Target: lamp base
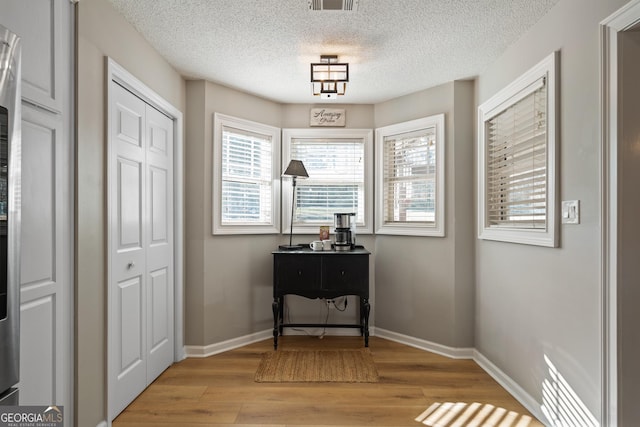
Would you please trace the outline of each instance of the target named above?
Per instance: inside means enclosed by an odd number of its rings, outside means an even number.
[[[279,249],[282,250],[297,250],[302,248],[302,245],[298,244],[296,245],[279,245]]]

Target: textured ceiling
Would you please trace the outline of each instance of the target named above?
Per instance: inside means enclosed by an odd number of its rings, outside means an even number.
[[[311,95],[310,78],[310,62],[318,62],[321,54],[337,54],[339,61],[350,63],[350,79],[346,94],[331,103],[376,103],[454,80],[472,78],[477,75],[523,33],[543,16],[559,0],[359,0],[357,11],[312,11],[304,0],[108,0],[185,78],[205,79],[283,103],[318,103],[320,99]]]

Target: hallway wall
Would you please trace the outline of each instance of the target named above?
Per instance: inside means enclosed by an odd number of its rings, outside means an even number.
[[[76,203],[76,288],[76,381],[75,390],[77,415],[76,422],[78,426],[95,426],[106,419],[106,294],[106,185],[105,181],[106,149],[106,76],[105,56],[109,56],[180,110],[185,110],[185,85],[182,78],[113,8],[107,0],[84,0],[76,4],[77,20],[77,64],[76,103],[77,114]]]
[[[581,400],[598,421],[602,415],[602,360],[601,217],[600,167],[601,161],[599,70],[599,22],[625,4],[627,0],[561,0],[547,15],[485,70],[478,78],[477,91],[479,105],[555,50],[560,52],[559,143],[559,200],[580,200],[581,219],[579,225],[560,225],[560,248],[551,248],[478,240],[476,244],[476,317],[475,330],[476,348],[551,413],[558,409],[554,399],[558,396],[543,395],[543,389],[555,384],[550,372],[556,369],[576,394],[577,399],[569,398],[573,405]]]

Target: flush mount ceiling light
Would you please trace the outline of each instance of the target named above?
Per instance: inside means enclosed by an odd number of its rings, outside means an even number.
[[[336,99],[338,95],[344,95],[346,90],[346,84],[349,80],[349,63],[338,63],[337,55],[321,55],[319,63],[311,63],[311,79],[313,95],[319,96],[323,99]]]

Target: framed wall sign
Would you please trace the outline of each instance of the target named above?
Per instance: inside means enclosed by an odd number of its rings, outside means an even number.
[[[313,108],[310,112],[310,126],[323,126],[344,127],[346,123],[346,116],[345,109],[325,108]]]

